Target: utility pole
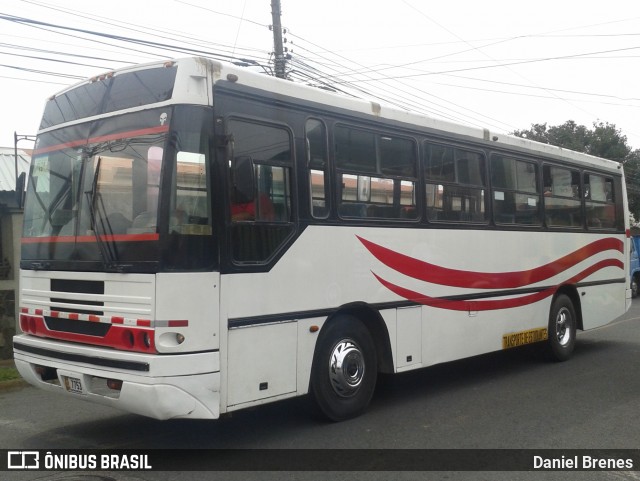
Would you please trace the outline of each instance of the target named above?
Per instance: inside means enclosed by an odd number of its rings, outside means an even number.
[[[274,61],[275,67],[275,75],[279,78],[286,78],[286,59],[284,55],[281,20],[281,11],[280,0],[271,0],[272,15],[274,43],[274,51],[275,57]]]
[[[15,184],[15,189],[18,207],[22,207],[23,190],[25,185],[24,181],[19,182],[20,174],[19,176],[18,159],[18,141],[23,140],[35,141],[36,137],[32,135],[21,135],[14,131],[14,162]]]

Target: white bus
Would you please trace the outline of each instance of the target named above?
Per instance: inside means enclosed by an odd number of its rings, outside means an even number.
[[[339,421],[363,413],[372,398],[378,373],[397,373],[538,341],[558,361],[571,357],[578,331],[602,326],[623,314],[630,305],[628,216],[622,165],[607,160],[383,107],[201,58],[188,58],[116,70],[66,89],[47,101],[36,144],[26,192],[20,278],[20,335],[14,338],[15,362],[23,378],[41,388],[155,418],[214,418],[243,408],[308,394],[328,418]]]

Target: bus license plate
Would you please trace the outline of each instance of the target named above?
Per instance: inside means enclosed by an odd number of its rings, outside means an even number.
[[[82,381],[78,378],[67,376],[63,376],[65,388],[68,392],[78,394],[82,394],[83,392]]]

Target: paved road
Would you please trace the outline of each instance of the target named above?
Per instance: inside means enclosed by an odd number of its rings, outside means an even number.
[[[436,448],[504,448],[561,449],[640,448],[640,376],[638,372],[640,357],[640,303],[638,299],[624,317],[604,328],[580,334],[574,357],[567,363],[549,363],[527,349],[507,351],[442,365],[384,380],[378,388],[370,410],[359,418],[343,423],[324,423],[310,416],[304,399],[291,400],[238,413],[217,421],[156,421],[40,391],[31,387],[0,393],[0,449],[114,448],[118,449],[171,448],[282,448],[345,449],[343,456],[349,456],[349,448],[431,449]],[[201,480],[202,474],[190,472],[116,473],[83,473],[0,473],[3,479],[52,481],[57,480]],[[406,473],[333,473],[331,479],[505,479],[543,479],[540,473]],[[328,479],[328,473],[208,473],[208,479],[242,480],[263,479]],[[640,480],[640,472],[545,473],[544,479]]]

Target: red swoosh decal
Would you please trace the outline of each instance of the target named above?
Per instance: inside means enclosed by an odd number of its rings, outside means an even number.
[[[481,289],[501,289],[522,287],[548,279],[572,267],[594,255],[609,250],[623,251],[623,242],[613,237],[597,240],[571,253],[545,265],[530,270],[507,272],[481,272],[467,271],[447,268],[416,259],[381,246],[358,236],[356,236],[372,255],[387,266],[404,275],[426,282],[454,287]]]
[[[559,286],[550,287],[540,292],[507,299],[487,300],[476,300],[472,301],[462,300],[450,300],[431,297],[399,286],[389,282],[372,272],[372,273],[381,284],[399,296],[411,301],[428,306],[450,310],[463,311],[481,311],[505,309],[524,306],[541,300],[554,294]],[[618,267],[624,270],[624,266],[621,261],[614,259],[606,259],[595,264],[584,270],[575,276],[567,280],[565,284],[570,284],[578,282],[598,271],[607,267]]]

